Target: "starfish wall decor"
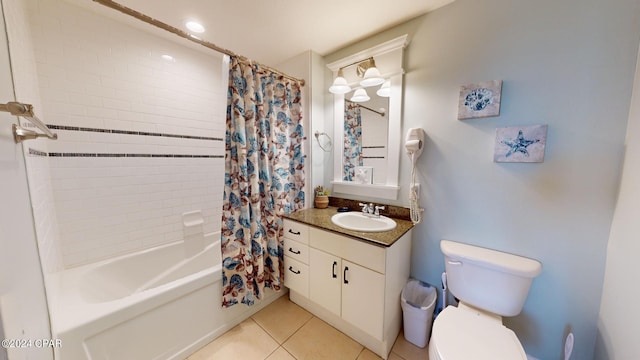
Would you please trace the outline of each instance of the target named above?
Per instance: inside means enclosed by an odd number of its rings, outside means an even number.
[[[525,127],[505,127],[496,129],[496,137],[494,153],[494,162],[543,162],[546,144],[547,129],[548,125],[536,125]]]

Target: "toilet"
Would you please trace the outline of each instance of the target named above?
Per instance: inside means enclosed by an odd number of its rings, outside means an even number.
[[[527,357],[521,344],[514,332],[502,324],[502,316],[516,316],[521,312],[533,279],[540,274],[542,267],[541,263],[532,259],[516,255],[442,239],[440,246],[444,255],[448,289],[459,301],[458,306],[447,306],[434,321],[429,347],[429,360],[526,360]]]

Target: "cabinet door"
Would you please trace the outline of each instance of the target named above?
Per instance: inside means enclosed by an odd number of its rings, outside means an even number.
[[[383,330],[384,306],[384,275],[342,259],[343,268],[342,273],[344,277],[342,285],[342,318],[357,327],[371,335],[377,339],[382,340]]]
[[[332,255],[310,247],[309,252],[309,266],[311,270],[309,275],[310,281],[309,296],[312,301],[327,309],[338,316],[340,316],[341,304],[341,282],[342,278],[341,267],[341,258]]]

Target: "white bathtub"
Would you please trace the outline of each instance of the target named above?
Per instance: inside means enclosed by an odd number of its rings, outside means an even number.
[[[53,338],[62,340],[62,346],[55,349],[56,360],[104,359],[133,360],[160,359],[183,359],[196,350],[273,301],[284,293],[266,292],[265,300],[250,308],[243,305],[237,305],[229,309],[221,308],[222,275],[219,233],[207,235],[207,247],[201,252],[189,258],[185,256],[182,241],[53,274],[47,277],[47,289],[51,318]]]

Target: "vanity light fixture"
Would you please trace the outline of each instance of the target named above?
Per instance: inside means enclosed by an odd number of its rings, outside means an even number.
[[[390,80],[386,80],[376,92],[377,95],[381,97],[390,97],[391,91],[390,84]]]
[[[375,58],[371,57],[342,67],[338,70],[337,76],[328,90],[334,94],[346,94],[352,90],[344,76],[343,69],[357,64],[356,72],[357,76],[362,79],[359,84],[363,87],[369,87],[379,85],[385,82],[385,80],[381,75],[375,64]]]
[[[345,94],[351,91],[352,90],[350,86],[348,85],[347,81],[344,77],[343,70],[339,68],[338,75],[329,89],[330,92],[334,94]]]
[[[201,24],[200,23],[193,20],[187,20],[185,23],[185,27],[189,30],[194,33],[201,33],[205,32],[205,27]]]
[[[350,101],[357,102],[365,102],[369,100],[370,100],[370,98],[364,88],[358,88],[354,93],[350,100]]]

